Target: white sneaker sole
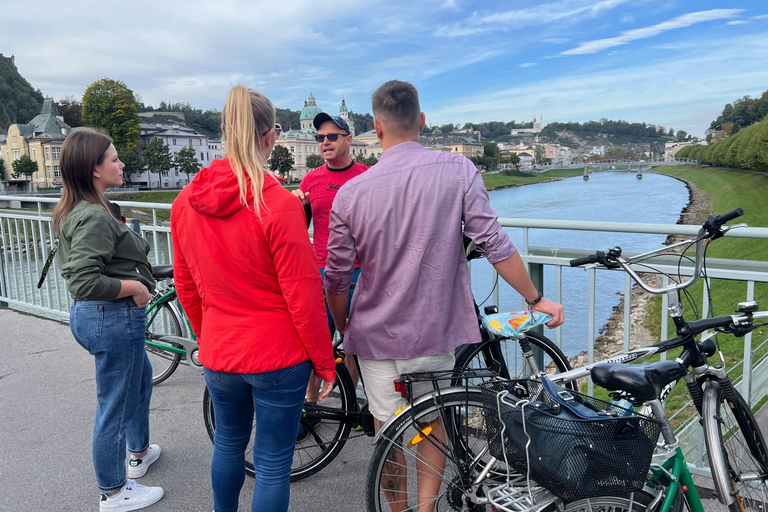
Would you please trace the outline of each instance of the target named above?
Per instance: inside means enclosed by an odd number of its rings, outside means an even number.
[[[161,490],[156,496],[148,497],[148,499],[143,501],[127,505],[122,505],[118,503],[114,505],[108,505],[104,503],[100,503],[100,512],[128,512],[145,508],[154,504],[161,500],[164,496],[164,490],[161,488],[157,488]]]

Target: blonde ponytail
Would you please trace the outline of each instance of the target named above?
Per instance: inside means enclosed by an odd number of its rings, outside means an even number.
[[[265,177],[272,174],[265,166],[266,160],[263,156],[264,150],[269,144],[268,137],[273,136],[268,132],[275,127],[275,109],[270,100],[257,91],[236,85],[229,93],[222,115],[222,121],[226,142],[226,155],[238,180],[241,204],[250,207],[247,203],[248,182],[254,197],[252,209],[259,217],[262,199],[262,189]]]

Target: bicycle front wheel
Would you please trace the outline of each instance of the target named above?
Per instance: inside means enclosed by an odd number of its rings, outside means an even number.
[[[167,379],[177,368],[181,359],[182,355],[169,349],[183,349],[181,345],[175,343],[163,341],[160,337],[164,335],[183,337],[184,333],[180,319],[170,300],[166,300],[161,303],[151,305],[147,312],[147,321],[145,337],[145,346],[153,371],[153,384],[157,385]]]
[[[530,378],[535,372],[530,362],[523,354],[521,343],[527,342],[534,351],[534,363],[538,369],[548,375],[560,373],[571,370],[570,364],[564,353],[558,348],[556,344],[543,335],[528,331],[525,339],[517,342],[511,340],[507,341],[491,340],[461,347],[457,354],[455,368],[464,370],[473,369],[481,370],[490,369],[495,369],[502,378],[514,379],[519,378]],[[476,385],[484,379],[470,379],[470,385]],[[463,380],[457,380],[454,385],[463,385]],[[574,382],[567,385],[576,390]]]
[[[485,482],[494,481],[499,482],[506,474],[502,461],[493,463],[489,454],[482,413],[483,404],[480,390],[469,388],[440,394],[401,413],[397,420],[386,428],[374,451],[367,476],[366,497],[369,512],[430,509],[430,504],[436,512],[465,510],[475,512],[492,510],[489,504],[483,504],[484,486],[474,483],[485,465],[492,464]]]
[[[728,506],[730,512],[742,512],[746,510],[765,510],[768,506],[768,489],[766,485],[768,462],[766,458],[766,445],[758,425],[747,404],[738,392],[733,390],[733,398],[726,397],[719,381],[709,380],[704,390],[702,409],[704,431],[710,467],[720,502]]]

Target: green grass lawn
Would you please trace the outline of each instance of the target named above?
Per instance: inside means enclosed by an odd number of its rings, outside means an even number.
[[[482,174],[486,189],[490,189],[517,186],[550,181],[556,178],[562,178],[576,176],[583,174],[583,170],[579,169],[553,169],[544,174],[532,175],[517,172],[511,176],[507,176],[499,174]]]

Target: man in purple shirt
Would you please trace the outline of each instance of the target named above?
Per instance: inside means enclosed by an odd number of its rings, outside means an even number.
[[[407,82],[389,81],[371,95],[375,129],[384,153],[378,163],[342,186],[334,200],[330,216],[327,265],[325,275],[328,304],[338,330],[345,334],[345,351],[357,355],[377,429],[405,402],[391,383],[402,373],[453,369],[453,350],[460,345],[480,341],[461,232],[473,239],[504,280],[523,296],[533,310],[552,314],[551,329],[563,323],[563,306],[541,297],[528,276],[520,256],[498,221],[479,173],[468,159],[460,155],[430,152],[417,143],[425,122],[415,87]],[[347,320],[347,295],[357,257],[361,271]],[[430,490],[420,482],[419,502],[427,504]],[[440,454],[420,454],[441,468]],[[428,382],[425,390],[414,389],[414,393],[432,391]],[[422,443],[425,451],[435,448],[429,443]],[[441,482],[437,474],[434,495]]]

